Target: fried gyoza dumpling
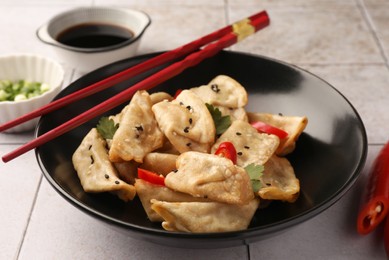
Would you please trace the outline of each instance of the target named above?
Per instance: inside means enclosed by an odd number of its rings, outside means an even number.
[[[165,179],[165,185],[174,190],[190,194],[195,197],[199,197],[208,198],[215,201],[233,204],[245,204],[254,198],[254,196],[250,180],[248,175],[244,169],[233,164],[231,160],[216,155],[197,152],[187,152],[180,155],[176,162],[177,170],[168,174]]]
[[[155,104],[152,108],[160,128],[171,143],[180,153],[190,151],[209,152],[210,148],[214,141],[215,135],[215,127],[212,117],[203,101],[194,93],[188,90],[183,90],[176,98],[176,99],[170,102],[165,101]]]
[[[140,168],[148,170],[155,173],[164,175],[165,176],[172,171],[176,169],[176,160],[178,156],[179,155],[162,153],[153,152],[148,154],[144,157],[143,165],[141,163]]]
[[[140,164],[134,161],[126,161],[124,162],[113,163],[113,164],[117,171],[120,179],[121,179],[130,184],[134,184],[135,180],[135,179],[137,176],[137,169],[139,165]]]
[[[106,149],[106,142],[94,127],[84,138],[82,142],[73,155],[72,159],[75,170],[76,170],[82,186],[85,192],[97,193],[100,192],[112,192],[118,195],[120,199],[125,201],[132,200],[136,193],[135,187],[126,183],[118,178],[118,174],[115,168],[109,160],[108,156],[108,152]]]
[[[214,153],[221,143],[227,141],[233,143],[238,154],[237,159],[237,165],[244,167],[252,163],[259,165],[263,165],[273,154],[276,150],[279,144],[279,139],[277,136],[260,133],[258,133],[256,129],[246,122],[240,121],[233,121],[231,125],[220,137],[217,141],[212,148],[212,153]]]
[[[258,191],[258,195],[263,199],[272,200],[279,200],[291,202],[294,202],[298,197],[300,189],[299,181],[296,177],[293,168],[289,162],[286,158],[278,157],[275,155],[269,159],[265,165],[263,174],[261,178],[261,182],[263,183],[263,187]]]
[[[182,202],[203,201],[208,201],[203,198],[197,198],[192,196],[188,194],[183,193],[174,191],[164,186],[156,185],[140,179],[136,179],[135,186],[137,194],[148,217],[152,221],[157,221],[162,222],[163,218],[153,210],[151,208],[151,200],[154,199],[170,202]]]
[[[224,232],[242,230],[246,229],[249,225],[253,216],[258,208],[259,203],[259,199],[254,199],[244,205],[236,205],[214,202],[169,202],[154,200],[152,200],[152,209],[164,218],[162,226],[165,230],[174,231],[178,231],[198,233],[209,232]]]
[[[109,157],[111,161],[116,162],[135,160],[137,162],[142,162],[145,155],[154,150],[162,146],[164,139],[163,134],[158,128],[157,123],[151,110],[151,106],[152,106],[149,94],[145,90],[136,92],[127,108],[125,108],[120,120],[119,127],[115,133],[112,142],[109,152]]]
[[[249,120],[250,122],[261,121],[281,129],[287,132],[288,136],[280,141],[280,144],[276,152],[277,155],[285,155],[292,152],[295,148],[296,142],[301,133],[303,132],[308,122],[307,117],[303,116],[302,117],[296,116],[286,116],[264,113],[248,113]]]
[[[210,104],[214,106],[222,106],[230,108],[238,108],[243,107],[247,104],[248,100],[247,93],[244,87],[239,83],[235,80],[228,76],[223,75],[219,75],[211,81],[206,85],[201,86],[189,89],[198,95],[204,102]]]
[[[231,108],[220,106],[214,106],[219,109],[223,116],[230,116],[231,121],[239,120],[243,121],[248,122],[248,117],[246,112],[244,108]]]
[[[158,92],[150,94],[151,103],[154,105],[155,104],[161,102],[165,100],[169,101],[173,100],[173,97],[169,94],[165,92]]]

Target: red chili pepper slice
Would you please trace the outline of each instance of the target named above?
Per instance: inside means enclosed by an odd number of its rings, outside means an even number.
[[[231,160],[235,165],[237,161],[237,154],[236,150],[234,146],[231,142],[222,142],[219,146],[215,152],[216,155],[220,155]]]
[[[389,141],[383,148],[374,162],[373,167],[370,173],[369,180],[367,187],[365,200],[365,204],[362,206],[357,219],[357,229],[358,233],[363,234],[368,234],[378,226],[383,220],[389,212]]]
[[[157,185],[165,186],[165,178],[162,176],[150,171],[140,168],[139,167],[137,172],[138,174],[138,178]]]
[[[286,138],[288,135],[289,134],[285,131],[281,129],[270,125],[260,121],[256,121],[251,123],[252,126],[258,130],[256,131],[263,133],[272,134],[277,136],[281,139]]]
[[[178,95],[182,92],[182,89],[177,89],[176,93],[175,91],[174,99],[176,99]]]

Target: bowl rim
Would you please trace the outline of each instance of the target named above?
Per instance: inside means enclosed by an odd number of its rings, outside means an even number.
[[[94,6],[92,7],[80,7],[68,10],[60,13],[54,16],[44,24],[39,27],[35,32],[38,39],[44,43],[73,52],[84,53],[101,53],[115,50],[126,47],[137,41],[141,39],[147,28],[151,25],[152,21],[151,17],[147,13],[143,11],[138,10],[129,8],[111,7]],[[83,10],[110,10],[129,13],[136,13],[142,15],[145,20],[145,22],[142,28],[138,34],[131,38],[121,43],[104,47],[94,48],[85,48],[75,47],[64,44],[61,43],[52,37],[48,32],[48,28],[51,23],[57,19],[73,12],[81,11]]]
[[[0,106],[9,105],[14,105],[26,103],[33,101],[35,101],[45,97],[46,96],[52,94],[52,93],[56,95],[61,90],[63,82],[65,77],[65,73],[64,69],[59,62],[49,57],[44,56],[42,55],[30,53],[10,53],[12,54],[8,54],[0,55],[0,62],[4,59],[14,59],[27,58],[40,59],[45,60],[45,61],[50,63],[57,68],[60,74],[60,79],[56,85],[54,86],[50,86],[49,90],[37,96],[29,98],[25,100],[11,101],[5,100],[7,101],[0,101]],[[41,82],[44,83],[46,82]]]

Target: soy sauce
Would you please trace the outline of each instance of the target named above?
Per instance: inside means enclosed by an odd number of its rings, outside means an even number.
[[[83,24],[80,24],[69,28],[61,32],[57,37],[57,41],[63,44],[74,47],[85,48],[100,48],[104,47],[113,46],[124,42],[129,40],[134,37],[133,32],[125,28],[118,26],[109,24],[91,23],[87,23]]]

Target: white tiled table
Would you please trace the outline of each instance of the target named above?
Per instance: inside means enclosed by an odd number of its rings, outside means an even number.
[[[366,165],[358,181],[342,199],[323,213],[285,233],[247,246],[212,250],[194,250],[169,248],[129,238],[102,225],[69,204],[56,193],[42,176],[32,151],[6,164],[0,162],[0,259],[246,259],[385,259],[382,241],[382,228],[367,236],[359,236],[355,229],[355,222],[361,195],[371,163],[384,143],[389,139],[389,0],[261,0],[242,0],[190,1],[166,0],[162,1],[96,0],[0,0],[0,54],[15,52],[32,52],[56,58],[50,50],[36,39],[34,30],[60,11],[83,5],[111,5],[137,8],[148,13],[153,21],[142,42],[139,54],[174,48],[229,23],[247,16],[257,10],[267,9],[272,21],[271,27],[236,45],[232,49],[271,57],[298,65],[324,78],[342,92],[356,108],[364,121],[368,136],[369,150]],[[0,155],[4,154],[33,138],[33,133],[18,134],[0,134]],[[66,71],[66,80],[64,87],[82,74],[64,64]]]

